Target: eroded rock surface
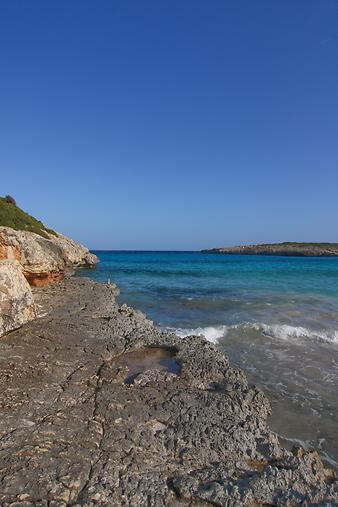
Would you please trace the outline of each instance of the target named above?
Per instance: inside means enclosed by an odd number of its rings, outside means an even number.
[[[292,454],[281,447],[276,436],[269,431],[266,420],[270,410],[269,402],[259,389],[249,386],[243,372],[230,367],[227,359],[205,340],[194,336],[184,339],[161,332],[140,313],[124,305],[120,307],[115,303],[116,287],[109,285],[100,285],[85,279],[74,278],[44,289],[34,289],[40,315],[47,314],[0,340],[0,506],[36,506],[56,507],[75,506],[158,506],[215,505],[231,507],[254,506],[338,505],[337,483],[333,475],[326,471],[316,453],[305,453],[299,449]],[[141,367],[130,386],[124,382],[128,374],[128,361],[121,361],[122,354],[140,349],[144,355],[148,346],[172,350],[180,368],[176,373],[150,365],[149,371]]]
[[[20,264],[16,261],[0,261],[0,336],[14,329],[16,329],[27,322],[35,318],[36,315],[32,292],[30,287],[22,272]]]
[[[56,235],[49,234],[49,239],[32,232],[22,231],[18,231],[8,227],[0,227],[0,260],[7,259],[11,260],[15,259],[21,264],[25,276],[31,285],[36,286],[44,286],[62,279],[67,271],[73,267],[86,266],[94,266],[98,261],[97,257],[89,252],[87,248],[60,234]]]

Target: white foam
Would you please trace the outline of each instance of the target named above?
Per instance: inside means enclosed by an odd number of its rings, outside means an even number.
[[[225,337],[231,330],[244,331],[253,330],[260,332],[266,336],[283,340],[302,338],[306,338],[318,341],[333,343],[338,343],[338,330],[315,331],[299,326],[294,326],[283,324],[276,324],[270,325],[263,323],[244,323],[230,326],[225,325],[211,326],[192,328],[187,328],[169,329],[182,338],[192,335],[204,336],[209,342],[217,343],[221,337]]]
[[[215,343],[222,337],[226,335],[229,326],[223,325],[218,326],[212,326],[193,328],[179,328],[174,330],[175,334],[183,338],[192,335],[204,336],[209,342]]]
[[[268,325],[263,323],[255,323],[251,325],[248,325],[257,330],[268,336],[281,339],[286,340],[290,338],[309,338],[318,341],[331,342],[331,343],[335,342],[338,343],[338,330],[314,331],[304,327],[300,326],[294,326],[283,324],[272,325]]]

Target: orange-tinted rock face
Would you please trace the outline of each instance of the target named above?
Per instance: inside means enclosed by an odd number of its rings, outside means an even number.
[[[64,272],[60,272],[40,273],[41,274],[33,273],[27,273],[25,272],[24,274],[27,280],[31,286],[38,287],[44,287],[52,283],[55,283],[61,281],[64,277]]]
[[[21,256],[20,251],[18,247],[9,245],[7,244],[4,236],[0,234],[0,260],[16,260],[20,262],[21,258]]]
[[[23,272],[30,285],[40,287],[62,280],[66,271],[70,269],[74,266],[94,266],[98,260],[87,248],[62,235],[51,235],[48,239],[31,232],[25,231],[18,231],[8,227],[0,226],[0,260],[15,260],[19,261]]]

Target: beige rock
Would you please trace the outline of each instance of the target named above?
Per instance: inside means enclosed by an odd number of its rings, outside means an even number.
[[[71,264],[76,267],[77,266],[94,266],[98,263],[98,258],[93,254],[90,253],[88,249],[84,246],[77,243],[71,239],[63,235],[58,233],[57,236],[50,235],[50,240],[62,250],[63,256],[67,264]]]
[[[95,255],[91,254],[87,248],[62,235],[50,235],[48,240],[32,232],[23,231],[19,231],[6,227],[0,227],[0,260],[6,259],[19,261],[23,269],[23,273],[31,285],[36,286],[43,286],[62,279],[67,269],[79,266],[94,266],[98,261]]]
[[[25,323],[35,318],[36,315],[34,302],[30,286],[22,273],[22,269],[18,261],[14,260],[5,260],[0,262],[0,336],[14,329],[18,328]]]

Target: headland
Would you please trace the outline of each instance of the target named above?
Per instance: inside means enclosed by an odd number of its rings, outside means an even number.
[[[233,254],[254,255],[296,256],[317,257],[338,257],[338,243],[309,243],[287,242],[282,243],[261,244],[253,245],[245,245],[229,247],[222,247],[202,250],[202,253]]]

